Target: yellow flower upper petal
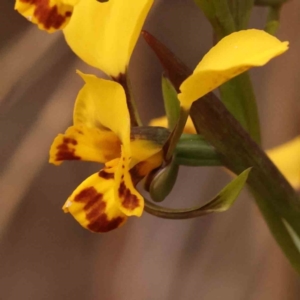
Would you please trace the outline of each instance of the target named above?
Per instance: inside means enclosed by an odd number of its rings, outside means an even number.
[[[168,120],[166,116],[161,117],[157,118],[151,120],[149,124],[149,126],[159,127],[163,127],[168,128]],[[189,116],[185,125],[184,130],[183,132],[189,134],[196,134],[196,130],[193,123],[191,118]]]
[[[185,80],[180,87],[181,92],[178,96],[182,107],[188,110],[193,102],[232,78],[244,72],[252,67],[265,65],[271,59],[285,52],[288,48],[288,42],[283,42],[261,30],[251,29],[232,33],[221,40],[206,54],[197,66],[192,75]]]
[[[267,151],[267,153],[271,159],[291,184],[294,188],[299,189],[300,187],[300,136],[284,144],[272,149]]]
[[[73,16],[68,25],[64,30],[65,37],[67,42],[73,51],[83,60],[90,65],[100,69],[111,76],[116,77],[121,73],[124,73],[146,17],[154,0],[110,0],[104,3],[94,0],[84,0],[79,3],[74,10]]]
[[[103,163],[120,156],[120,140],[113,132],[96,128],[89,128],[82,124],[68,128],[65,134],[59,134],[55,139],[50,149],[50,158],[49,162],[57,165],[61,164],[65,160],[81,160],[98,162]]]
[[[74,218],[84,227],[94,232],[106,232],[122,226],[127,219],[127,216],[123,214],[116,203],[114,191],[114,174],[109,172],[109,169],[104,169],[97,173],[92,175],[79,185],[68,199],[63,207],[63,211],[71,213]]]
[[[127,106],[125,93],[123,88],[120,84],[113,81],[101,79],[93,75],[88,75],[81,73],[79,73],[85,82],[84,86],[80,91],[76,100],[74,111],[73,120],[75,126],[79,124],[84,124],[88,127],[93,128],[100,128],[113,131],[120,139],[124,146],[128,148],[130,140],[130,118]]]
[[[59,29],[64,28],[69,21],[73,11],[74,6],[81,0],[16,0],[15,7],[16,10],[30,21],[35,24],[37,24],[40,29],[45,30],[49,32],[53,32]]]

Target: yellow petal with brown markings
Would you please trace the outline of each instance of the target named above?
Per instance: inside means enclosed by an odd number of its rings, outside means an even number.
[[[17,0],[15,4],[15,9],[21,14],[34,24],[37,24],[40,29],[45,30],[51,33],[57,30],[62,29],[67,25],[73,12],[74,6],[81,0]]]
[[[91,231],[99,233],[107,232],[117,228],[123,225],[127,219],[127,216],[120,210],[115,198],[114,187],[115,183],[114,178],[114,173],[109,173],[105,168],[98,173],[96,173],[89,177],[79,185],[68,199],[63,207],[64,212],[68,212],[85,228]]]
[[[120,140],[113,132],[96,128],[89,128],[81,124],[82,125],[72,126],[68,128],[65,134],[59,134],[52,143],[50,150],[50,157],[49,162],[58,165],[67,160],[77,160],[92,161],[102,163],[109,161],[120,156]]]
[[[115,173],[115,196],[117,200],[120,209],[125,215],[130,216],[141,216],[144,208],[144,200],[143,198],[134,187],[131,176],[129,171],[130,157],[129,157],[125,147],[121,146],[122,154],[118,164],[117,169]]]
[[[135,139],[130,141],[131,157],[130,163],[129,167],[130,169],[136,165],[137,163],[145,161],[149,158],[158,153],[161,153],[162,146],[158,144],[153,141],[142,139]],[[162,159],[162,154],[161,154],[157,157],[160,157],[160,161],[162,164],[163,157]]]
[[[130,169],[130,174],[132,181],[135,187],[144,177],[145,177],[153,170],[161,166],[163,159],[163,152],[161,151],[143,161],[141,161],[135,165],[134,166],[134,167]]]

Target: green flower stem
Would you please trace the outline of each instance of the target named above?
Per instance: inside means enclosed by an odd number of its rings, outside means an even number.
[[[279,22],[280,12],[282,5],[276,5],[269,7],[269,9],[267,18],[267,22],[264,30],[270,34],[275,35],[279,27]]]
[[[231,14],[230,9],[228,4],[228,0],[194,0],[198,7],[202,10],[206,17],[210,22],[217,36],[217,39],[220,39],[225,36],[235,31],[236,30],[234,20]]]
[[[227,82],[220,87],[221,97],[227,108],[249,133],[254,140],[260,145],[260,125],[256,101],[251,81],[248,74],[245,73]],[[253,0],[242,0],[242,4],[237,0],[195,0],[196,3],[204,13],[211,24],[218,40],[238,30],[246,29],[252,8],[253,4]]]
[[[162,90],[165,110],[168,121],[168,129],[173,130],[179,118],[180,114],[180,105],[179,101],[177,97],[177,93],[171,82],[170,82],[168,78],[163,75],[162,78]]]
[[[155,204],[148,200],[144,198],[145,204],[145,206],[144,210],[148,213],[157,217],[167,219],[188,219],[203,216],[209,214],[209,212],[203,211],[200,207],[196,207],[181,209],[173,209],[160,206]]]
[[[290,224],[296,233],[300,236],[300,202],[297,194],[260,147],[255,143],[237,121],[232,116],[214,94],[210,93],[194,103],[191,109],[191,116],[197,131],[201,130],[201,134],[212,144],[221,155],[223,163],[231,170],[237,174],[249,167],[253,168],[248,179],[248,184],[254,192],[255,199],[269,227],[282,249],[298,272],[300,273],[300,256],[296,256],[295,251],[291,250],[291,242],[288,238],[288,232],[279,225],[279,221],[282,217]]]
[[[185,219],[203,216],[209,214],[213,213],[217,213],[226,211],[232,207],[238,197],[246,182],[249,174],[251,171],[251,167],[241,173],[228,184],[210,201],[203,205],[191,208],[177,209],[172,209],[156,205],[152,203],[145,199],[145,210],[149,213],[156,216],[161,218],[174,219]]]
[[[193,166],[222,166],[221,158],[214,148],[203,139],[200,135],[190,134],[183,134],[176,146],[174,158],[175,162],[180,165]]]
[[[130,116],[131,124],[132,127],[137,126],[141,126],[142,124],[137,108],[136,103],[134,99],[133,93],[132,91],[130,79],[128,74],[128,70],[124,73],[126,74],[121,74],[117,77],[113,78],[114,80],[120,84],[121,84],[124,89],[126,97],[127,104]]]
[[[180,110],[179,119],[168,140],[164,146],[164,157],[166,162],[168,163],[171,159],[174,151],[179,140],[181,135],[182,135],[185,125],[189,115],[189,111],[185,110],[181,107],[180,106]]]
[[[223,84],[220,88],[221,97],[223,102],[227,108],[236,118],[240,123],[250,134],[253,139],[259,144],[261,143],[260,125],[257,104],[250,77],[248,71],[238,76]],[[238,99],[243,99],[240,101],[235,101]]]
[[[254,4],[254,0],[229,0],[228,3],[231,13],[233,17],[236,28],[236,31],[242,30],[247,28],[252,9]]]
[[[263,199],[255,191],[251,191],[255,197],[256,202],[263,216],[267,223],[269,228],[277,242],[288,259],[297,272],[300,273],[300,253],[292,238],[285,225],[282,219],[276,212],[271,204]]]

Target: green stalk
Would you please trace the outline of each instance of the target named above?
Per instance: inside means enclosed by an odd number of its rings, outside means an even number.
[[[273,207],[267,202],[262,199],[260,195],[256,194],[255,191],[252,191],[257,204],[264,218],[267,223],[269,228],[277,242],[280,246],[282,250],[285,254],[291,264],[295,269],[300,274],[300,253],[292,238],[285,225],[282,219],[275,211]]]
[[[126,70],[125,74],[121,74],[117,77],[114,77],[113,80],[121,84],[124,89],[126,97],[127,105],[129,111],[131,124],[131,127],[139,126],[143,125],[142,124],[137,108],[136,103],[134,98],[130,80],[128,72],[128,70]]]
[[[279,27],[280,10],[281,10],[282,5],[277,5],[269,7],[269,8],[266,25],[264,30],[270,34],[275,35]]]
[[[298,236],[300,236],[300,202],[297,194],[259,146],[255,143],[237,121],[231,115],[217,98],[214,94],[210,93],[194,103],[191,109],[191,116],[197,131],[201,130],[201,134],[214,146],[221,156],[224,164],[232,171],[237,174],[247,168],[252,167],[252,171],[249,176],[248,183],[252,190],[258,205],[270,229],[278,243],[296,270],[300,275],[300,255],[283,223],[281,219],[284,218],[291,226]]]
[[[226,107],[236,118],[240,123],[250,134],[253,139],[259,144],[261,143],[260,125],[257,104],[250,77],[248,71],[238,76],[223,84],[220,88],[221,98]],[[244,99],[241,101],[237,101],[237,99]]]
[[[261,139],[260,134],[260,125],[255,96],[250,78],[248,74],[244,73],[222,85],[220,88],[221,95],[221,99],[227,108],[240,123],[250,134],[253,139],[259,144]],[[204,13],[210,22],[213,28],[218,40],[234,32],[242,29],[246,29],[253,5],[253,0],[194,0]]]

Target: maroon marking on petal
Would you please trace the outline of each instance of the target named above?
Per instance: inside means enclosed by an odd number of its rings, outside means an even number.
[[[75,146],[76,144],[77,146],[77,142],[75,139],[71,138],[66,138],[66,136],[63,140],[63,144],[61,144],[58,146],[57,147],[58,152],[56,154],[56,161],[71,160],[79,160],[82,158],[79,156],[75,155],[75,149],[70,148],[69,145],[70,144]]]
[[[103,214],[97,218],[94,222],[88,225],[88,227],[91,231],[98,232],[106,232],[110,231],[119,227],[124,220],[125,219],[119,216],[110,220],[109,221],[106,214]]]
[[[67,11],[65,14],[66,19],[67,18],[71,17],[72,13],[71,11]]]
[[[103,178],[107,180],[112,179],[114,179],[114,173],[107,173],[106,171],[102,170],[98,173],[99,177]]]
[[[66,136],[63,140],[64,143],[67,144],[77,145],[77,141],[75,139],[71,138],[66,138]]]
[[[103,194],[97,192],[97,191],[94,187],[90,187],[83,190],[75,196],[74,201],[75,202],[85,203],[84,208],[86,213],[86,217],[89,222],[88,226],[87,224],[88,229],[94,232],[106,232],[114,229],[120,226],[120,225],[125,219],[121,217],[117,217],[110,220],[107,218],[107,214],[104,213],[107,204],[103,200]]]
[[[85,203],[84,210],[90,210],[90,208],[96,205],[98,205],[98,203],[104,203],[104,206],[105,204],[106,203],[102,201],[103,196],[102,194],[97,192],[97,191],[94,187],[90,187],[83,190],[78,194],[75,196],[74,201],[76,202]],[[102,212],[105,208],[105,206],[102,208]]]
[[[143,174],[142,171],[143,167],[148,163],[146,161],[142,161],[137,164],[131,169],[130,168],[130,173],[133,184],[135,186],[148,174]]]
[[[132,194],[129,188],[127,188],[123,180],[120,185],[118,190],[119,196],[122,200],[122,205],[126,208],[130,210],[134,210],[136,208],[140,206],[139,201],[139,200],[136,195]]]
[[[63,14],[65,15],[59,14],[57,6],[50,6],[50,0],[19,0],[24,3],[28,3],[29,5],[33,5],[35,6],[34,15],[38,21],[39,23],[43,24],[46,29],[48,30],[52,28],[57,29],[59,29],[64,23],[67,19],[71,17],[72,13],[72,11],[68,11]]]

